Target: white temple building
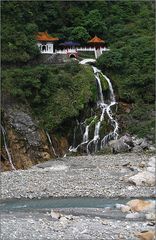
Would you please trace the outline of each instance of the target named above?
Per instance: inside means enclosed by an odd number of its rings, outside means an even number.
[[[36,39],[37,40],[37,44],[39,48],[41,53],[53,54],[54,52],[54,43],[59,40],[59,38],[51,37],[49,36],[47,32],[38,32]]]
[[[37,44],[42,54],[64,54],[68,55],[68,57],[74,56],[76,59],[78,56],[78,52],[94,52],[95,56],[95,58],[98,58],[104,51],[108,51],[111,50],[105,47],[105,42],[103,39],[99,38],[96,36],[90,40],[89,40],[87,44],[90,45],[85,47],[77,46],[73,47],[73,45],[64,46],[63,50],[62,47],[55,49],[55,43],[60,39],[56,37],[52,37],[46,32],[38,32],[37,37],[36,35]],[[72,43],[72,41],[71,41],[67,43]],[[61,43],[60,45],[62,45]]]

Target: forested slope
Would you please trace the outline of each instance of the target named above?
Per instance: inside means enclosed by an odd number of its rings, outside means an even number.
[[[120,119],[124,122],[120,125],[122,130],[141,135],[151,135],[154,131],[154,120],[153,116],[154,102],[154,26],[155,21],[154,17],[155,7],[154,1],[127,1],[21,1],[2,1],[2,8],[2,90],[8,91],[16,96],[23,101],[27,101],[32,107],[35,114],[38,114],[38,106],[42,106],[40,113],[44,113],[43,124],[51,129],[67,118],[75,116],[87,101],[94,98],[94,91],[88,93],[90,86],[87,80],[86,85],[82,84],[90,75],[89,70],[79,69],[79,73],[75,78],[80,76],[79,95],[75,86],[71,86],[73,92],[71,97],[76,102],[76,108],[71,108],[65,96],[69,90],[71,82],[66,80],[71,77],[70,70],[66,69],[61,70],[54,68],[38,66],[31,68],[31,64],[26,70],[24,66],[29,64],[32,59],[37,59],[40,53],[36,45],[35,33],[39,31],[45,31],[64,40],[75,40],[79,41],[83,44],[91,37],[96,35],[104,39],[111,50],[100,57],[97,61],[98,66],[109,76],[113,83],[118,102],[130,104],[130,112],[125,113],[119,104]],[[53,95],[57,95],[57,102],[60,107],[58,112],[54,106]],[[56,87],[56,93],[55,89],[50,93],[47,88],[51,89],[50,84]],[[64,84],[59,85],[59,76]],[[61,97],[58,97],[58,91],[61,91]],[[84,93],[86,97],[79,99]],[[64,115],[62,117],[62,111],[65,107]],[[48,76],[52,76],[52,82]],[[47,87],[43,87],[45,81]],[[49,119],[53,123],[49,125]],[[32,100],[32,95],[36,97]],[[58,117],[54,118],[55,114]]]

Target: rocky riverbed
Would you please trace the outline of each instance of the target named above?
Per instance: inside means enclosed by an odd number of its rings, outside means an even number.
[[[12,213],[8,214],[4,213],[2,215],[2,240],[12,240],[16,239],[21,240],[44,240],[48,239],[59,240],[94,240],[106,240],[113,239],[117,240],[122,239],[126,239],[130,240],[137,239],[135,236],[136,233],[145,230],[154,230],[154,226],[149,226],[148,222],[139,221],[117,220],[103,218],[102,216],[84,216],[83,213],[78,216],[72,215],[66,215],[57,220],[52,218],[49,213],[36,213],[32,212],[26,213],[16,212],[16,215]]]
[[[153,167],[154,156],[149,154],[125,153],[127,154],[105,155],[71,157],[49,161],[35,166],[27,170],[21,170],[9,172],[3,172],[1,175],[1,192],[2,202],[5,202],[5,199],[20,198],[30,198],[28,199],[47,197],[59,198],[66,197],[101,197],[110,199],[115,198],[123,199],[136,198],[146,200],[146,198],[153,199],[154,195],[154,186],[153,182],[146,182],[146,179],[139,182],[132,181],[132,177],[142,173],[153,173],[154,165]],[[141,239],[154,240],[154,234],[150,239],[150,235],[154,230],[155,218],[153,210],[145,213],[134,211],[135,208],[128,208],[128,206],[116,206],[116,209],[105,208],[89,209],[71,208],[67,210],[60,209],[47,210],[45,209],[37,211],[9,211],[11,212],[2,211],[1,221],[2,231],[1,238],[6,240],[19,239],[17,240],[26,239],[38,240],[43,239],[51,239],[55,240],[64,239],[68,240],[73,239],[85,240],[104,239],[108,240],[111,239],[127,239],[131,240],[140,238]],[[138,234],[150,234],[145,238],[141,238],[143,236]],[[144,233],[138,233],[142,231],[149,231]],[[57,214],[51,214],[56,211]],[[115,219],[114,216],[120,216]]]
[[[154,186],[150,187],[145,185],[141,186],[136,186],[127,181],[130,177],[143,170],[147,166],[150,156],[145,154],[140,154],[131,153],[127,154],[107,155],[72,157],[49,161],[44,163],[39,164],[27,170],[23,170],[4,172],[2,174],[2,193],[1,198],[19,198],[23,197],[27,198],[42,197],[76,197],[78,196],[82,197],[86,196],[111,198],[114,197],[148,197],[152,195],[154,190]]]

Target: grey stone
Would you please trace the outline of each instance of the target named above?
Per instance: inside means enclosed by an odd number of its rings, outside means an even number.
[[[154,186],[155,184],[155,174],[152,173],[147,171],[142,171],[144,172],[141,172],[129,178],[129,182],[132,183],[133,183],[137,186],[145,185],[150,186]]]
[[[115,205],[116,209],[122,209],[120,208],[127,206],[123,204],[117,204]]]
[[[128,206],[123,206],[122,205],[121,210],[123,213],[128,212],[129,212],[131,208]]]
[[[152,167],[147,167],[147,171],[153,173],[155,173],[155,169],[156,171],[155,166]]]
[[[145,161],[141,161],[143,162],[139,163],[139,167],[142,168],[144,168],[146,166],[146,162]]]
[[[135,146],[134,145],[132,137],[128,134],[126,134],[120,138],[121,140],[122,138],[123,142],[127,144],[131,147]]]
[[[53,210],[52,209],[50,214],[53,219],[57,219],[57,220],[61,218],[61,214],[58,212],[56,212]]]
[[[135,145],[139,145],[145,140],[142,138],[135,138],[137,139],[133,140],[133,141]]]
[[[156,148],[153,146],[149,146],[149,151],[154,152],[156,152]]]
[[[141,217],[139,216],[141,215],[137,212],[133,213],[128,213],[126,216],[127,219],[133,219]]]
[[[144,139],[142,143],[139,145],[144,149],[148,149],[149,147],[149,145],[146,139]]]
[[[124,137],[121,138],[117,140],[113,140],[108,143],[111,148],[113,153],[117,153],[128,152],[131,150],[131,146],[127,144]]]
[[[144,151],[143,150],[142,147],[135,145],[137,146],[134,146],[132,151],[135,153],[140,152]]]
[[[154,213],[149,213],[145,214],[146,219],[149,220],[156,220],[156,213],[152,212]]]
[[[32,146],[40,146],[40,138],[37,130],[38,130],[37,126],[36,125],[33,121],[31,117],[27,113],[20,111],[16,112],[16,111],[14,112],[10,112],[10,123],[15,129],[17,131],[23,136],[26,137],[27,140],[29,145]]]
[[[156,165],[156,157],[154,156],[150,158],[149,159],[148,166],[151,166],[152,167]]]

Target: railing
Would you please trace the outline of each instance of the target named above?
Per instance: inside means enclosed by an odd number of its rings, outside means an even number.
[[[90,48],[84,47],[85,48],[82,47],[80,48],[76,48],[74,49],[70,48],[61,50],[59,49],[60,50],[55,50],[55,53],[65,54],[66,53],[75,53],[79,51],[96,51],[96,48],[94,48],[88,47]],[[99,48],[100,52],[102,53],[104,51],[109,51],[110,49],[103,47],[105,48]]]
[[[78,48],[77,47],[77,51],[95,51],[95,48],[93,47],[87,47],[89,48],[85,47],[84,48],[82,47]]]
[[[50,51],[46,50],[41,50],[40,52],[43,54],[54,54],[55,52]]]
[[[44,54],[57,54],[55,53],[63,54],[67,54],[76,53],[80,51],[90,52],[92,52],[90,51],[95,52],[95,56],[97,59],[97,51],[99,56],[99,53],[103,54],[101,53],[104,51],[109,51],[110,49],[105,47],[97,49],[94,47],[79,47],[74,49],[73,48],[63,49],[64,50],[58,49],[57,49],[53,52],[46,49],[45,50],[41,50],[41,53]]]
[[[61,50],[55,50],[55,53],[65,54],[70,53],[76,53],[78,51],[75,49],[65,49]]]

